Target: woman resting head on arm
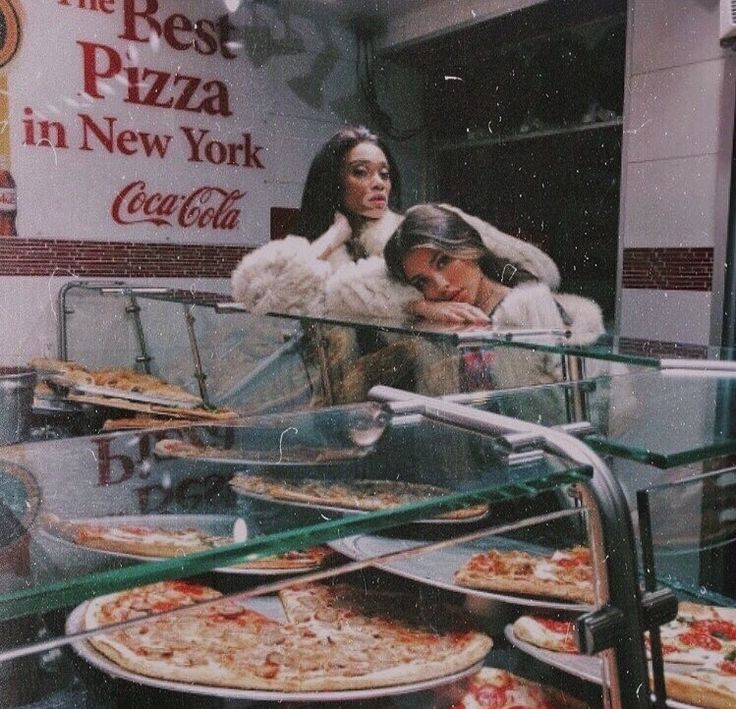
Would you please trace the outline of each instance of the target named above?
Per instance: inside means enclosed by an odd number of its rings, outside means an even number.
[[[558,274],[553,262],[535,247],[515,237],[492,231],[492,227],[447,205],[423,204],[409,209],[402,224],[385,245],[384,256],[389,273],[397,281],[414,286],[425,298],[413,307],[418,316],[451,323],[484,323],[511,328],[582,329],[597,336],[604,331],[599,307],[590,300],[574,295],[552,294],[547,282],[556,285]],[[495,238],[499,234],[504,238],[499,241]]]
[[[390,210],[389,205],[398,204],[400,195],[399,177],[395,162],[388,148],[380,138],[365,128],[347,126],[337,131],[321,148],[311,163],[303,191],[297,234],[269,243],[246,255],[233,273],[231,279],[234,298],[256,313],[289,312],[321,314],[323,310],[326,284],[339,268],[366,256],[380,256],[387,240],[400,223],[401,217]]]

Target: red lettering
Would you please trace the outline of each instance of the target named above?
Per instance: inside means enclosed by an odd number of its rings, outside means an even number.
[[[139,180],[130,183],[121,190],[115,198],[111,207],[111,216],[116,223],[123,225],[149,223],[159,226],[171,226],[175,224],[184,228],[194,227],[224,230],[233,230],[239,226],[239,218],[241,210],[235,207],[235,203],[244,197],[246,192],[207,186],[199,187],[187,195],[165,194],[157,192],[148,193],[145,181]]]
[[[197,52],[205,56],[213,55],[217,50],[218,43],[214,35],[215,30],[215,26],[213,22],[205,19],[200,19],[195,25],[195,34],[194,47]],[[226,58],[232,58],[236,55],[229,57],[225,52],[226,50],[223,42],[222,54]]]
[[[107,46],[83,41],[76,42],[82,47],[83,59],[83,80],[85,93],[95,98],[104,98],[103,94],[98,90],[98,79],[109,79],[120,73],[122,66],[120,55],[113,49]],[[105,69],[101,69],[98,65],[98,56],[101,62],[103,57],[107,57],[107,65]]]
[[[103,438],[98,439],[92,439],[92,442],[97,444],[98,476],[98,486],[107,486],[119,484],[131,478],[133,475],[135,468],[133,460],[128,456],[121,454],[112,455],[111,450],[111,439]],[[118,477],[114,479],[113,466],[115,461],[118,461],[121,469]]]
[[[221,56],[231,60],[237,56],[227,46],[232,28],[226,18],[220,18],[217,24],[210,20],[204,18],[194,21],[182,13],[174,13],[162,21],[157,18],[159,7],[158,0],[123,0],[123,32],[117,37],[132,42],[148,42],[153,34],[163,38],[166,43],[177,51],[186,51],[191,49],[204,56],[214,55],[219,47]]]
[[[132,155],[138,153],[138,142],[142,145],[145,155],[150,158],[155,154],[162,158],[166,155],[172,136],[168,135],[153,135],[146,132],[138,132],[130,130],[123,130],[115,137],[115,125],[118,120],[114,117],[102,117],[107,124],[106,130],[96,124],[92,117],[86,114],[78,114],[82,121],[82,130],[83,140],[79,150],[90,151],[94,149],[90,144],[90,136],[94,136],[107,152],[112,153],[116,150],[125,155]]]
[[[229,94],[227,86],[221,81],[212,79],[206,81],[198,77],[138,66],[123,66],[122,56],[113,48],[105,45],[88,42],[78,41],[82,49],[83,59],[83,80],[85,93],[94,98],[101,99],[106,96],[100,89],[100,81],[123,74],[128,89],[124,102],[133,104],[180,110],[211,115],[232,116],[232,111],[229,106]]]
[[[190,152],[188,162],[202,162],[206,160],[213,164],[222,164],[226,159],[228,165],[263,169],[264,166],[258,154],[263,146],[254,146],[250,133],[243,133],[243,143],[232,143],[224,144],[215,140],[204,142],[210,131],[205,129],[200,129],[196,135],[193,128],[182,126],[180,128],[189,144]]]
[[[172,136],[168,135],[163,136],[156,134],[152,135],[146,132],[140,132],[139,135],[145,153],[147,157],[151,157],[155,152],[161,158],[165,157]]]
[[[181,41],[177,35],[178,32],[191,33],[194,27],[189,18],[182,14],[172,14],[164,23],[163,33],[164,37],[171,47],[177,50],[185,50],[192,46],[193,42],[188,36]]]
[[[126,68],[129,87],[127,96],[125,102],[152,106],[166,108],[172,107],[174,100],[173,96],[159,102],[156,100],[163,94],[171,75],[167,72],[165,72],[144,68],[142,79],[139,79],[139,69],[136,67]],[[146,86],[149,87],[145,97],[141,97],[139,89]],[[148,81],[151,77],[155,77],[152,82]]]
[[[123,7],[123,32],[119,37],[128,41],[148,42],[151,33],[139,36],[136,29],[137,18],[144,20],[150,30],[160,37],[161,34],[161,26],[154,17],[155,14],[158,10],[158,0],[142,0],[144,7],[140,10],[136,10],[137,0],[125,0]]]

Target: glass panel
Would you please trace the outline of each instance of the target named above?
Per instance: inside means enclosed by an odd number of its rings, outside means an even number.
[[[116,366],[137,368],[137,358],[141,355],[140,342],[137,335],[134,317],[130,310],[133,305],[130,294],[111,287],[109,292],[104,292],[101,288],[92,290],[81,287],[70,287],[65,294],[65,306],[62,339],[66,346],[66,359],[77,362],[88,368],[96,369]]]
[[[379,405],[328,408],[313,412],[259,417],[231,427],[195,427],[44,442],[4,450],[3,475],[3,533],[12,552],[5,556],[0,618],[7,619],[72,604],[94,595],[145,582],[189,576],[248,559],[306,547],[337,537],[424,520],[421,525],[456,527],[486,519],[485,503],[505,503],[493,508],[500,516],[524,514],[525,504],[512,501],[586,477],[588,470],[540,450],[538,455],[515,461],[508,457],[506,447],[495,438],[415,416],[389,416]],[[204,520],[214,548],[151,563],[149,555],[125,550],[110,554],[84,544],[103,527],[126,527],[117,535],[137,537],[141,527],[197,529]],[[273,492],[273,484],[302,490],[327,482],[346,485],[371,500],[384,493],[398,506],[357,514],[353,501],[326,502],[320,498],[283,500]],[[435,517],[459,508],[468,508],[462,519]],[[415,483],[435,486],[417,488],[409,498],[394,497]]]
[[[467,631],[482,643],[477,656],[455,670],[437,671],[437,681],[414,682],[408,675],[383,687],[379,683],[363,693],[357,691],[329,696],[316,688],[298,692],[275,682],[272,689],[254,690],[219,688],[198,680],[196,653],[188,655],[187,677],[177,677],[174,684],[163,683],[160,677],[139,675],[112,662],[91,632],[83,633],[86,605],[81,603],[38,618],[23,619],[23,631],[39,636],[9,652],[1,652],[4,683],[0,687],[4,707],[24,704],[44,693],[49,706],[144,706],[150,703],[152,690],[169,690],[161,701],[177,701],[183,706],[222,706],[224,698],[249,707],[251,701],[308,701],[308,707],[325,706],[328,699],[352,706],[362,699],[389,703],[397,709],[420,709],[431,706],[447,706],[463,694],[462,670],[477,667],[478,661],[515,671],[529,667],[530,658],[506,643],[496,642],[488,655],[488,636],[503,637],[521,608],[544,608],[551,613],[579,613],[590,608],[590,603],[551,598],[542,599],[511,592],[475,589],[457,585],[453,574],[474,555],[491,549],[524,551],[534,555],[547,553],[544,547],[515,539],[513,529],[477,530],[463,535],[456,543],[364,534],[342,538],[336,547],[352,561],[351,567],[330,569],[319,579],[312,574],[294,579],[271,579],[259,585],[225,582],[226,576],[198,577],[196,586],[176,584],[177,592],[194,594],[195,589],[203,599],[195,612],[217,620],[221,630],[231,630],[240,643],[250,639],[240,623],[248,621],[256,634],[265,630],[262,645],[270,645],[281,624],[288,624],[289,637],[281,641],[281,661],[290,662],[289,648],[299,644],[298,626],[308,623],[312,613],[299,615],[287,604],[292,584],[319,580],[337,584],[337,589],[359,588],[358,598],[346,594],[339,607],[356,608],[343,632],[354,626],[358,635],[349,643],[353,662],[359,648],[370,641],[372,617],[392,618],[441,636],[449,631],[458,652]],[[164,648],[149,636],[154,624],[189,628],[192,608],[180,610],[174,606],[181,596],[171,596],[167,605],[156,599],[158,618],[141,620],[140,613],[149,599],[140,599],[130,621],[109,629],[107,633],[130,633],[146,657],[165,650],[173,665],[181,665],[182,645]],[[198,639],[208,662],[220,657],[221,638],[234,642],[224,634]],[[565,689],[590,698],[591,706],[599,706],[598,689],[568,678]],[[302,673],[324,673],[325,661],[310,654],[302,657]],[[583,529],[579,513],[555,520],[567,529]],[[100,672],[133,682],[88,682],[89,674]],[[67,635],[50,639],[49,632],[53,623],[66,625]],[[246,645],[239,657],[259,660],[258,651]],[[324,613],[318,617],[324,632],[333,617]],[[536,680],[553,679],[555,673],[542,669]],[[327,678],[344,677],[344,670],[337,666]],[[341,632],[333,642],[337,653],[343,650]],[[8,631],[22,627],[16,621],[3,623]],[[389,630],[384,625],[377,642],[381,643]],[[374,650],[381,655],[389,650],[385,645]],[[255,617],[246,613],[258,613],[260,626],[254,626]],[[136,633],[144,622],[148,632]],[[205,699],[202,692],[221,699]],[[316,667],[306,666],[310,658]],[[375,566],[370,563],[380,554]]]
[[[736,427],[732,414],[736,392],[736,379],[727,373],[674,370],[644,371],[638,373],[604,376],[591,380],[497,392],[478,392],[469,395],[449,397],[457,402],[466,402],[481,408],[549,426],[588,421],[595,431],[585,434],[585,441],[596,451],[663,468],[669,468],[736,452]]]
[[[698,475],[653,486],[639,493],[640,523],[650,525],[654,569],[657,579],[662,583],[701,602],[736,606],[736,579],[733,572],[733,561],[736,550],[736,471],[732,468],[720,471]]]

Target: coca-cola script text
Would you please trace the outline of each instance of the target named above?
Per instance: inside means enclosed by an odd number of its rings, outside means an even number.
[[[145,181],[137,180],[124,187],[114,199],[111,209],[112,218],[119,224],[125,225],[145,223],[150,223],[159,226],[169,226],[205,228],[224,230],[232,230],[238,227],[241,210],[234,205],[247,193],[245,191],[229,190],[211,186],[197,187],[188,194],[163,193],[155,191],[149,191]]]

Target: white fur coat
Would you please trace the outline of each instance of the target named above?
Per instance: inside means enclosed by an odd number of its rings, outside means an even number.
[[[358,238],[369,257],[353,262],[344,246],[336,250],[328,260],[321,260],[312,253],[309,242],[303,237],[292,236],[268,243],[244,257],[231,276],[233,298],[255,313],[282,312],[294,314],[330,315],[341,317],[404,318],[408,304],[422,298],[418,290],[390,279],[382,255],[384,245],[401,223],[402,217],[389,211],[380,219],[367,221]],[[458,214],[479,232],[486,247],[498,257],[507,260],[511,266],[524,268],[553,289],[559,285],[559,271],[551,258],[535,246],[500,231],[491,225],[456,208],[444,205]]]
[[[281,240],[272,241],[245,255],[231,276],[233,298],[242,303],[252,312],[258,314],[283,312],[293,314],[323,315],[328,311],[326,300],[331,282],[344,271],[352,271],[354,264],[345,245],[338,248],[325,260],[318,258],[311,249],[311,245],[305,237],[291,235]],[[402,217],[389,211],[381,219],[367,221],[358,238],[369,257],[359,262],[370,261],[373,256],[383,265],[382,253],[384,245],[402,221]],[[391,282],[392,288],[391,296],[399,307],[418,298],[415,289]],[[369,270],[364,277],[370,279],[372,274]]]

